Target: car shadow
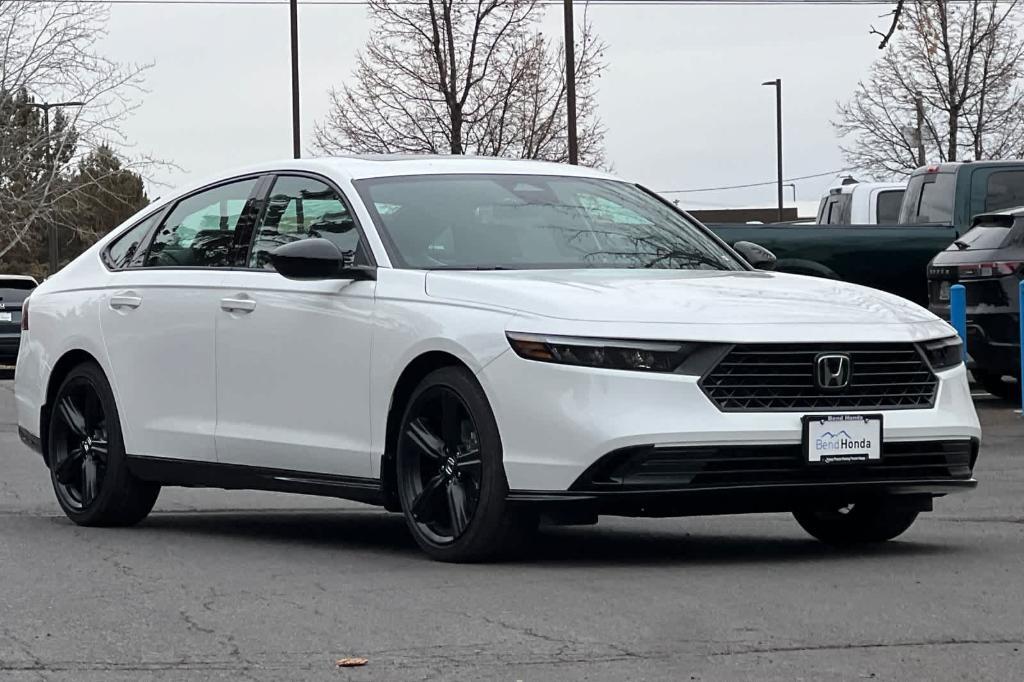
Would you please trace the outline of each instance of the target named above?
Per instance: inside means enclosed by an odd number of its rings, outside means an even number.
[[[561,564],[582,567],[637,565],[680,565],[713,566],[717,565],[828,561],[870,557],[914,557],[955,554],[963,550],[954,542],[932,543],[915,540],[911,529],[905,539],[877,545],[846,548],[829,547],[810,538],[793,522],[792,535],[770,537],[740,533],[690,532],[682,520],[678,530],[649,530],[604,526],[542,527],[537,534],[503,558],[501,563],[529,565]],[[333,511],[203,512],[162,512],[151,515],[138,530],[220,538],[226,541],[257,541],[294,546],[366,551],[428,558],[421,553],[400,515],[370,509]]]

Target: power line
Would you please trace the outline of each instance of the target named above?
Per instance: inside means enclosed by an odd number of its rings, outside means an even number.
[[[690,189],[660,190],[658,194],[680,194],[706,192],[737,189],[750,188],[777,184],[778,180],[768,180],[770,181],[724,186]],[[837,175],[852,169],[845,168],[837,170],[802,176],[784,179],[784,182],[791,182]]]
[[[592,6],[753,6],[759,5],[772,6],[874,6],[891,5],[894,0],[573,0],[575,4],[588,4]],[[275,6],[288,5],[290,0],[73,0],[84,4],[127,5],[151,5],[242,6]],[[366,6],[370,4],[367,0],[299,0],[298,4],[304,6]],[[390,5],[414,5],[425,4],[425,0],[391,0]],[[546,6],[563,4],[561,0],[538,0],[537,4]],[[16,2],[46,4],[57,0],[14,0]],[[953,4],[968,4],[975,0],[947,0]],[[1013,0],[996,0],[1000,2],[1010,2]]]

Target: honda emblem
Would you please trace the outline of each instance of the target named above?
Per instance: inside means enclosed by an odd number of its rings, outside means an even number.
[[[851,379],[852,362],[849,356],[844,354],[822,354],[815,359],[815,379],[819,388],[830,390],[838,390],[848,387]]]

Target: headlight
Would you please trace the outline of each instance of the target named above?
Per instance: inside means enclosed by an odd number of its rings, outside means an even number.
[[[521,357],[532,360],[569,365],[626,370],[671,373],[676,371],[680,366],[702,344],[679,342],[645,341],[554,336],[509,332],[507,338],[514,351]]]
[[[928,362],[933,370],[938,371],[957,366],[963,362],[963,348],[959,337],[954,336],[923,343],[922,347]]]

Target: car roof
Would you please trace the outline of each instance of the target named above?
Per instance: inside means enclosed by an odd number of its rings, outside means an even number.
[[[13,280],[22,281],[30,281],[38,286],[38,281],[34,277],[25,275],[4,274],[0,274],[0,281],[8,280],[7,281]]]
[[[977,222],[988,218],[1003,217],[1010,217],[1017,218],[1024,217],[1024,206],[1015,207],[990,211],[974,216],[972,223],[977,223]]]
[[[619,179],[603,171],[591,168],[543,161],[462,155],[445,156],[437,155],[354,155],[268,161],[223,172],[172,192],[174,197],[234,177],[255,173],[292,170],[317,172],[331,176],[341,176],[350,180],[409,175],[478,174],[552,175],[608,179]]]
[[[994,166],[1024,166],[1024,159],[1003,159],[1001,160],[986,160],[976,161],[946,162],[931,164],[917,168],[913,171],[912,175],[930,174],[939,173],[956,173],[959,169],[970,167],[975,165]]]
[[[834,185],[829,188],[829,194],[852,194],[859,189],[871,191],[874,190],[906,190],[906,182],[855,182],[844,184]]]

